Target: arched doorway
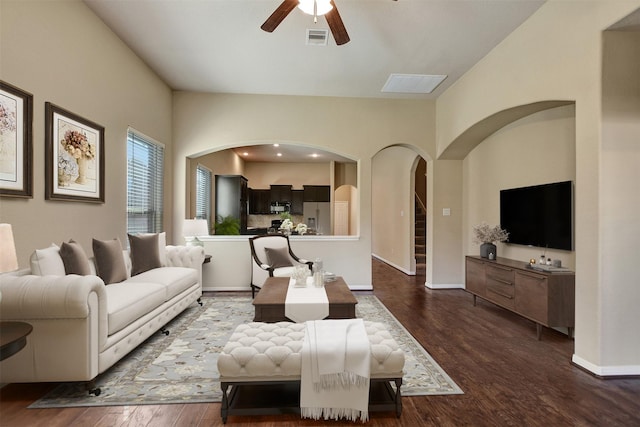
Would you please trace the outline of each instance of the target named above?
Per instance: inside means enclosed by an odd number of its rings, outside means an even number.
[[[426,179],[427,163],[414,147],[394,145],[380,151],[372,158],[372,256],[409,275],[426,275],[426,253],[427,219],[426,215],[427,185]],[[420,199],[416,196],[420,192]]]

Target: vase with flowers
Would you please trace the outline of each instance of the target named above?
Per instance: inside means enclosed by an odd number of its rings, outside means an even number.
[[[85,134],[75,130],[67,130],[61,143],[64,149],[76,160],[78,167],[78,176],[75,182],[79,184],[85,184],[88,165],[88,161],[95,158],[95,145],[88,142],[88,140]]]
[[[503,242],[508,240],[509,233],[498,225],[492,227],[484,222],[473,227],[474,237],[474,243],[480,243],[480,256],[484,258],[494,259],[497,258],[497,249],[495,243],[499,242]]]

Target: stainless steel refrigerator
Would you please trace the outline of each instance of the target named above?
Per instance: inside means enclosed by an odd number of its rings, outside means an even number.
[[[305,224],[311,229],[315,230],[317,234],[324,234],[328,235],[332,234],[331,225],[331,221],[330,202],[304,202],[303,207],[303,216]]]

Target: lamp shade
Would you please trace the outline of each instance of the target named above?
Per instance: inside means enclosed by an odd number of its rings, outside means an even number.
[[[18,269],[18,264],[14,240],[11,225],[4,223],[0,225],[0,273],[14,271]]]
[[[205,236],[209,235],[208,222],[204,219],[185,219],[184,222],[182,235],[185,237],[201,236]]]

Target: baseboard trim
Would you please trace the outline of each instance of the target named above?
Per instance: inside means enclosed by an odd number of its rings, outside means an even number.
[[[596,365],[574,354],[572,357],[572,363],[578,367],[599,378],[608,379],[636,377],[640,377],[640,365],[605,366]]]
[[[385,263],[402,272],[405,274],[415,276],[417,272],[409,270],[408,270],[390,261],[389,261],[382,257],[375,254],[372,254],[373,257]]]
[[[435,290],[450,289],[463,289],[465,288],[463,284],[435,284],[427,282],[425,282],[425,287]]]

